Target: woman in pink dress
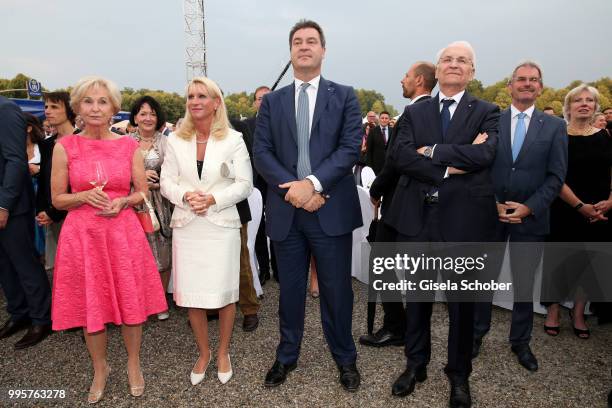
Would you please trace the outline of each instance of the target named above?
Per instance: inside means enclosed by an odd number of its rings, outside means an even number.
[[[75,327],[82,327],[94,370],[94,376],[88,398],[89,403],[98,402],[102,397],[110,370],[106,354],[107,337],[105,327],[107,323],[120,324],[128,356],[128,382],[132,396],[141,396],[144,390],[144,380],[140,366],[140,350],[143,322],[151,315],[168,309],[155,261],[142,228],[132,208],[143,201],[142,194],[148,193],[143,161],[136,141],[128,136],[119,136],[109,131],[109,121],[120,108],[121,96],[115,84],[100,77],[88,77],[80,80],[71,92],[71,105],[84,121],[85,129],[81,134],[66,136],[57,143],[54,149],[52,165],[52,202],[55,208],[68,211],[59,239],[53,280],[52,309],[53,330],[63,330]]]

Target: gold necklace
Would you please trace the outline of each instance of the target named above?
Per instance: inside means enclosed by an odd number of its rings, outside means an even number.
[[[589,135],[594,132],[593,131],[593,127],[590,125],[585,126],[587,127],[582,128],[578,128],[570,124],[567,128],[568,133],[574,135]]]

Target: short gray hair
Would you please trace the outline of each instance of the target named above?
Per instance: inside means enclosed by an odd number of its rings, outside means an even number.
[[[516,73],[520,68],[525,67],[529,67],[537,69],[540,77],[540,84],[543,84],[543,77],[542,70],[539,64],[533,61],[529,60],[525,60],[517,65],[514,69],[507,84],[511,84],[516,75]]]
[[[458,46],[466,48],[471,55],[471,59],[473,68],[475,69],[476,63],[476,55],[473,47],[472,46],[469,42],[462,40],[458,40],[460,41],[454,41],[449,44],[445,47],[438,51],[436,55],[436,62],[440,60],[440,58],[446,49],[452,47]]]
[[[70,103],[71,107],[75,113],[79,114],[79,106],[81,101],[85,96],[86,92],[94,86],[99,86],[105,88],[108,92],[110,101],[113,106],[113,115],[120,111],[122,98],[120,91],[115,83],[105,78],[97,76],[89,76],[80,79],[71,91],[70,98]]]
[[[592,95],[595,101],[595,106],[594,113],[599,111],[600,107],[600,95],[598,90],[593,87],[583,83],[569,91],[564,100],[563,113],[564,118],[569,124],[571,117],[570,110],[570,106],[572,99],[582,92],[587,91]]]

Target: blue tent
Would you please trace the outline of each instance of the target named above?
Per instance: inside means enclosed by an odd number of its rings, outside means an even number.
[[[24,112],[30,113],[36,116],[41,120],[43,120],[45,116],[44,111],[44,100],[35,100],[23,99],[11,98],[11,100],[17,104],[21,109]]]

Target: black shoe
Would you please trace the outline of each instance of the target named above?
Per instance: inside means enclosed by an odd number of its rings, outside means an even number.
[[[538,370],[538,363],[536,358],[532,352],[528,344],[521,344],[517,345],[513,345],[511,348],[512,352],[516,354],[518,359],[519,363],[529,371],[534,372]]]
[[[266,281],[270,280],[270,272],[268,271],[264,272],[261,272],[259,275],[259,279],[261,286],[264,286],[266,282]]]
[[[477,337],[475,336],[473,340],[472,353],[472,354],[471,358],[474,359],[479,355],[482,344],[483,338],[481,337]]]
[[[0,329],[0,339],[9,337],[18,332],[26,329],[31,326],[31,322],[27,319],[23,319],[16,321],[14,321],[9,318],[3,325]]]
[[[399,376],[392,386],[392,395],[402,397],[404,397],[410,394],[414,391],[416,382],[424,382],[427,378],[427,373],[426,369],[415,370],[410,368],[408,368]]]
[[[463,380],[450,380],[451,386],[449,404],[450,408],[469,408],[472,404],[470,392],[469,383],[467,379]]]
[[[390,331],[383,327],[374,334],[369,334],[360,336],[359,343],[366,346],[373,347],[397,346],[401,346],[405,344],[405,341],[403,337],[394,334]]]
[[[280,362],[277,359],[274,364],[271,368],[266,375],[264,385],[267,387],[275,387],[280,385],[286,381],[287,375],[297,367],[296,363],[285,365]]]
[[[355,363],[352,364],[344,365],[343,366],[339,365],[338,367],[340,374],[339,379],[341,384],[347,391],[351,392],[355,392],[359,388],[360,382],[360,374]]]
[[[255,330],[258,326],[259,322],[259,319],[257,314],[252,314],[250,315],[245,315],[243,319],[243,331],[247,332],[251,332]]]
[[[45,325],[32,325],[28,330],[22,339],[15,343],[14,348],[18,350],[19,349],[24,349],[35,345],[39,343],[45,339],[52,332],[50,323]]]

